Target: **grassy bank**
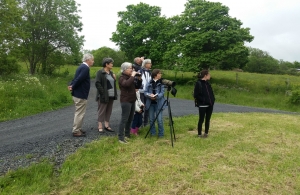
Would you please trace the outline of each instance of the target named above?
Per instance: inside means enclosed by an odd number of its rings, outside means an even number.
[[[52,163],[44,162],[25,169],[10,173],[0,179],[0,194],[7,194],[256,194],[300,194],[300,171],[299,166],[300,132],[298,127],[299,115],[260,114],[254,113],[241,114],[231,113],[229,114],[220,113],[213,114],[210,133],[207,139],[196,138],[196,133],[197,116],[174,118],[174,126],[177,139],[172,149],[169,134],[169,128],[165,121],[165,129],[166,135],[164,139],[151,138],[143,139],[148,129],[142,129],[140,136],[132,138],[127,146],[117,142],[117,138],[113,137],[105,138],[86,145],[68,158],[59,170],[54,170]]]
[[[77,66],[65,66],[56,71],[53,77],[38,75],[31,76],[25,73],[26,71],[23,65],[23,73],[18,75],[5,76],[0,78],[0,121],[10,120],[46,111],[53,110],[72,104],[72,100],[69,92],[66,87],[73,77]],[[300,112],[300,95],[298,104],[294,104],[290,103],[292,92],[298,90],[300,94],[300,77],[284,75],[272,75],[227,71],[211,71],[212,78],[211,81],[215,94],[217,103],[223,103],[276,109],[296,112]],[[192,99],[192,95],[195,79],[195,74],[191,73],[184,73],[178,72],[176,75],[175,72],[165,70],[163,77],[177,82],[176,89],[178,90],[176,98],[188,99]],[[91,78],[95,78],[96,72],[102,67],[91,67]],[[114,73],[119,74],[120,67],[114,67]]]

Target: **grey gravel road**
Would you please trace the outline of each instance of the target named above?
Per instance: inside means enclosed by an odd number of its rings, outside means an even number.
[[[50,158],[59,167],[68,155],[76,151],[76,149],[84,144],[105,136],[115,136],[117,133],[106,133],[103,135],[99,135],[97,131],[97,103],[94,101],[96,89],[92,83],[86,114],[84,120],[83,129],[87,131],[87,137],[83,138],[75,138],[71,135],[74,112],[74,106],[70,106],[59,110],[43,113],[15,120],[0,123],[0,175],[4,174],[9,170],[13,170],[21,167],[25,167],[34,162],[38,162],[44,158]],[[187,100],[177,99],[170,97],[170,102],[172,114],[173,117],[194,114],[198,114],[198,110],[194,106],[193,101]],[[216,103],[214,109],[214,113],[221,112],[262,112],[271,113],[294,114],[300,114],[269,109],[268,109],[222,104]],[[116,130],[120,121],[121,111],[119,100],[115,101],[111,118],[111,125],[112,129]],[[168,112],[164,111],[164,115],[166,116]]]

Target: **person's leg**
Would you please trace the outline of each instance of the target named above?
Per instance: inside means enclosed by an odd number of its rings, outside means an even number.
[[[143,113],[137,113],[137,121],[136,128],[138,128],[142,126],[143,122]]]
[[[213,110],[213,106],[210,106],[206,108],[205,121],[205,133],[208,134],[210,125],[210,121]]]
[[[206,108],[204,107],[199,107],[199,112],[198,127],[198,135],[201,135],[202,133],[202,125],[204,121]]]
[[[143,126],[144,126],[148,125],[149,119],[149,110],[145,110],[143,114],[144,115],[143,118]],[[144,93],[140,93],[140,97],[142,102],[143,102],[144,105],[146,105],[146,98]]]
[[[118,136],[119,140],[124,140],[124,131],[125,125],[128,119],[131,109],[131,103],[127,102],[124,102],[122,103],[121,104],[122,111],[121,116],[121,120],[119,126]]]
[[[98,102],[98,130],[101,129],[105,128],[102,126],[102,123],[105,119],[105,115],[107,107],[107,104],[99,102],[101,101],[99,99]]]
[[[135,134],[135,130],[137,126],[138,120],[138,113],[136,112],[135,111],[134,115],[131,127],[131,131],[129,131],[133,134]]]
[[[159,137],[163,137],[164,136],[164,132],[163,119],[162,114],[163,110],[160,111],[160,113],[158,113],[159,111],[159,109],[157,109],[156,112],[158,124],[158,135]]]
[[[135,102],[131,103],[130,104],[130,111],[128,116],[128,120],[126,121],[125,128],[125,136],[129,138],[130,138],[130,129],[134,114],[135,110]]]
[[[85,113],[86,110],[87,100],[83,99],[77,98],[73,96],[73,100],[75,105],[75,109],[74,120],[72,133],[80,133],[81,131],[82,126]]]
[[[155,104],[151,104],[149,108],[149,112],[150,126],[150,131],[151,135],[155,135],[156,134],[155,123],[154,124],[155,120],[154,122],[155,118],[155,113],[157,105]]]
[[[112,111],[114,100],[115,99],[109,98],[109,103],[108,101],[107,106],[105,112],[105,127],[110,127],[110,126],[109,124]]]

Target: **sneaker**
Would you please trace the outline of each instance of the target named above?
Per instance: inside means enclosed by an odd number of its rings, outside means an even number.
[[[125,140],[130,140],[130,137],[126,136],[125,135]]]
[[[129,143],[125,140],[119,140],[120,143],[124,144],[128,144]]]
[[[202,138],[204,136],[202,135],[198,135],[198,138]]]
[[[203,138],[207,138],[208,136],[209,135],[205,133],[203,136]]]

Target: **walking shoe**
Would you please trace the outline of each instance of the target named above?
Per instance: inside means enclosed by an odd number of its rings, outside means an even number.
[[[128,143],[125,139],[123,140],[119,140],[120,143],[124,144],[128,144]]]
[[[203,136],[203,138],[207,138],[208,136],[209,135],[205,133]]]
[[[202,135],[198,135],[198,138],[202,138],[204,136]]]

